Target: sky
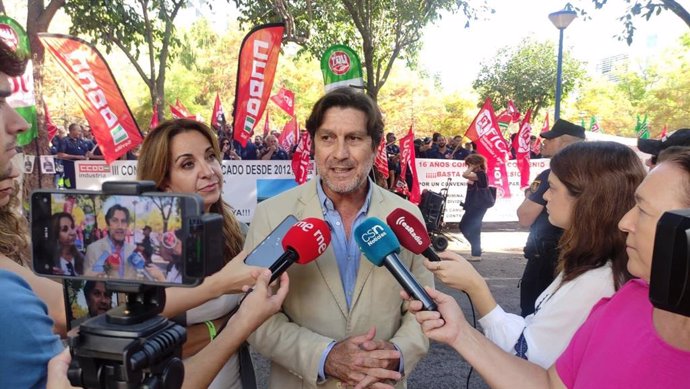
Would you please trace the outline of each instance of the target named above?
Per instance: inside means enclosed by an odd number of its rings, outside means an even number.
[[[527,37],[531,36],[540,41],[549,40],[558,45],[558,31],[548,18],[548,14],[562,9],[567,2],[541,0],[490,0],[489,4],[497,11],[486,19],[472,22],[469,28],[464,28],[466,20],[463,15],[447,15],[439,22],[426,28],[423,47],[420,57],[420,66],[431,74],[439,73],[446,89],[453,89],[471,86],[479,71],[481,62],[491,58],[499,48],[509,45],[517,45]],[[590,0],[571,2],[588,10],[591,21],[578,17],[564,31],[564,52],[569,50],[575,58],[586,61],[588,71],[594,72],[597,64],[603,58],[619,54],[627,54],[635,61],[643,61],[659,53],[663,48],[675,43],[681,34],[690,31],[680,18],[667,10],[647,21],[637,20],[635,24],[637,28],[632,47],[614,37],[623,31],[623,23],[617,20],[626,8],[623,0],[612,0],[602,10],[595,10]],[[680,0],[680,4],[690,10],[690,0]],[[554,51],[554,61],[557,55]]]

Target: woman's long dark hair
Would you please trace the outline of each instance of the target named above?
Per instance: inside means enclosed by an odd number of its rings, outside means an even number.
[[[570,227],[566,229],[559,242],[560,253],[557,271],[563,271],[563,283],[572,280],[589,270],[605,266],[610,259],[616,289],[632,277],[627,270],[626,234],[618,229],[617,225],[622,217],[635,205],[634,194],[636,189],[645,177],[646,172],[638,156],[627,146],[613,142],[591,141],[571,144],[556,154],[551,160],[551,172],[560,180],[575,199],[572,211]]]
[[[53,214],[51,220],[52,232],[54,238],[55,246],[53,257],[54,259],[54,265],[59,267],[62,248],[59,242],[60,226],[60,219],[66,218],[70,220],[73,226],[75,222],[73,217],[70,213],[64,212]],[[76,273],[80,275],[84,273],[84,257],[81,253],[73,243],[69,249],[74,259],[74,268]]]

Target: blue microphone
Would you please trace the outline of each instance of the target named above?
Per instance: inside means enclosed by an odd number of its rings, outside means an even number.
[[[423,303],[423,309],[429,311],[436,311],[437,307],[431,298],[408,270],[402,263],[397,255],[400,250],[400,245],[398,239],[389,226],[379,219],[374,217],[369,217],[360,224],[354,231],[354,237],[361,251],[367,258],[371,262],[378,267],[384,265],[408,294],[415,299]]]

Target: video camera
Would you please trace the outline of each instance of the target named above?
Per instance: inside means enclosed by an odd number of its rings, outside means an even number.
[[[215,214],[203,214],[203,200],[196,195],[157,192],[153,181],[105,182],[100,192],[69,190],[38,190],[31,194],[31,229],[34,272],[43,276],[65,279],[73,283],[84,281],[105,282],[105,290],[126,294],[125,303],[83,322],[77,331],[70,332],[69,343],[73,359],[67,375],[73,385],[88,388],[177,388],[181,387],[184,374],[180,348],[186,340],[186,329],[159,315],[165,306],[165,286],[191,287],[199,284],[205,276],[213,274],[223,266],[222,225],[222,216]]]
[[[655,307],[685,316],[690,317],[690,209],[683,209],[666,212],[662,215],[657,225],[650,279],[650,300]]]

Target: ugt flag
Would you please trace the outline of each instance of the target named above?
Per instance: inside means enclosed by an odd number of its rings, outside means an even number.
[[[389,177],[388,160],[386,148],[386,141],[385,137],[382,137],[381,141],[377,149],[376,154],[375,161],[374,165],[376,169],[383,177],[387,179]]]
[[[497,121],[492,105],[491,101],[488,97],[484,104],[464,135],[477,144],[477,152],[484,156],[487,160],[487,175],[489,179],[489,185],[497,187],[497,197],[504,198],[510,198],[510,192],[507,173],[506,162],[507,158],[510,154],[508,144],[499,129]]]
[[[261,117],[266,107],[273,83],[281,46],[284,29],[284,23],[275,23],[258,26],[252,29],[244,39],[240,51],[233,116],[233,137],[244,147],[251,136],[253,130]]]
[[[25,132],[21,133],[17,136],[17,144],[21,146],[27,145],[30,141],[37,137],[38,130],[37,113],[35,103],[33,72],[32,61],[28,60],[24,75],[17,77],[10,78],[11,94],[6,100],[7,104],[18,112],[30,126]],[[0,38],[12,49],[16,51],[19,55],[30,57],[30,46],[28,36],[22,27],[13,19],[0,14]]]
[[[530,122],[531,118],[531,109],[529,109],[525,115],[517,134],[513,139],[513,148],[516,154],[516,161],[520,176],[520,188],[523,190],[529,186],[530,166],[530,146],[531,126]]]
[[[283,87],[281,87],[278,93],[270,98],[271,100],[290,116],[294,116],[294,105],[295,97],[294,92]]]
[[[325,92],[341,87],[363,87],[362,69],[360,60],[357,54],[348,46],[338,44],[329,47],[324,53],[321,59],[321,68],[324,80]]]
[[[310,135],[308,132],[304,132],[301,136],[296,148],[295,152],[292,157],[291,165],[295,178],[296,182],[300,185],[307,181],[309,169],[311,144],[312,144]]]
[[[421,199],[421,195],[416,167],[416,159],[414,147],[414,139],[413,128],[411,125],[407,134],[401,138],[399,143],[400,151],[400,161],[401,171],[399,180],[405,181],[406,173],[407,168],[411,169],[412,179],[411,187],[409,189],[409,201],[418,205]]]
[[[89,124],[106,161],[108,165],[142,142],[142,135],[124,98],[106,62],[97,50],[88,43],[78,38],[59,34],[39,33],[38,36],[41,43],[57,62],[63,79],[67,80],[70,87],[78,99],[79,104]]]
[[[225,123],[225,119],[224,110],[221,103],[218,93],[217,93],[213,109],[211,123],[212,127],[217,131],[219,131],[224,128]]]

